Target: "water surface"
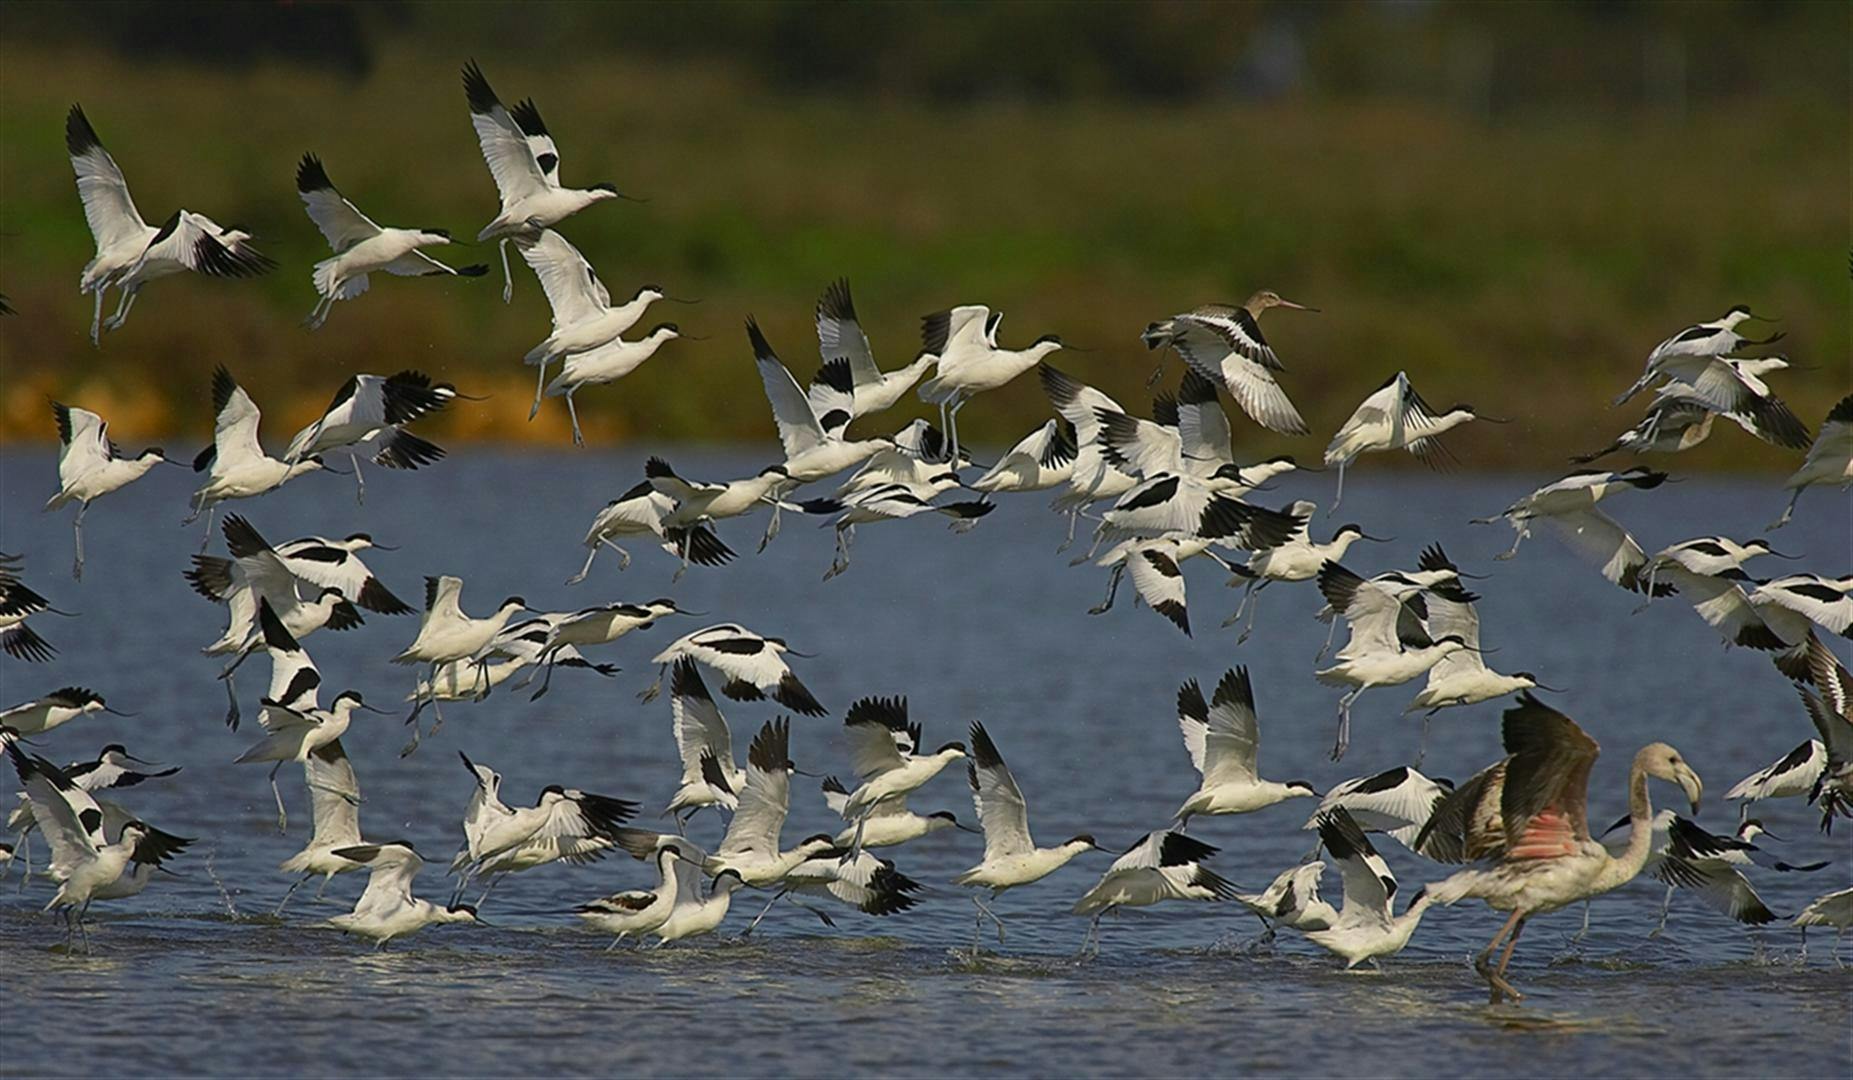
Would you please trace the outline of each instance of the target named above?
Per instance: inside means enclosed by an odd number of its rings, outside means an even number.
[[[186,771],[118,794],[149,821],[200,842],[141,898],[97,907],[90,956],[64,954],[45,885],[0,888],[0,944],[8,1002],[0,1072],[269,1074],[310,1072],[1160,1073],[1644,1073],[1845,1072],[1853,979],[1831,966],[1820,934],[1804,966],[1792,928],[1751,932],[1679,896],[1667,934],[1650,939],[1662,889],[1644,880],[1596,903],[1594,933],[1574,948],[1577,911],[1535,919],[1513,964],[1525,1004],[1492,1008],[1467,962],[1500,921],[1484,908],[1437,910],[1382,972],[1354,972],[1291,936],[1259,949],[1255,919],[1230,907],[1172,905],[1108,920],[1098,959],[1074,959],[1085,924],[1066,910],[1109,860],[1093,856],[998,903],[1010,937],[972,960],[972,907],[947,879],[979,858],[978,838],[944,832],[892,853],[903,871],[934,887],[917,910],[884,920],[839,910],[834,932],[800,909],[776,908],[748,944],[729,940],[760,903],[744,892],[722,935],[647,953],[611,953],[560,911],[598,894],[647,883],[645,868],[623,857],[510,878],[483,909],[493,928],[438,927],[379,952],[317,924],[359,894],[360,875],[338,877],[320,906],[301,893],[281,921],[268,916],[289,883],[274,867],[305,840],[307,799],[292,775],[290,836],[279,836],[264,768],[228,764],[255,735],[226,732],[216,660],[197,655],[224,623],[180,578],[200,532],[179,527],[191,475],[168,469],[97,505],[87,521],[87,578],[71,582],[68,517],[38,513],[56,470],[49,452],[9,448],[0,458],[0,548],[26,553],[29,582],[80,618],[39,620],[60,654],[49,666],[0,661],[7,703],[68,684],[92,685],[137,719],[87,718],[41,740],[56,760],[87,758],[109,740]],[[1263,774],[1329,784],[1414,758],[1419,725],[1399,715],[1415,688],[1371,691],[1359,701],[1347,760],[1328,762],[1337,693],[1310,678],[1323,633],[1312,584],[1269,588],[1250,642],[1215,628],[1238,598],[1209,563],[1189,564],[1194,640],[1130,601],[1094,618],[1105,572],[1071,567],[1045,496],[1017,496],[963,537],[930,520],[863,528],[849,573],[823,584],[830,534],[798,519],[760,556],[757,520],[722,527],[740,560],[671,585],[672,561],[639,543],[629,572],[604,555],[585,584],[567,587],[591,515],[637,479],[643,453],[462,453],[416,476],[372,472],[364,507],[344,477],[314,475],[239,508],[272,540],[365,530],[401,550],[367,557],[390,586],[415,604],[425,573],[461,574],[475,612],[512,593],[550,610],[658,596],[785,638],[817,659],[793,661],[833,718],[794,720],[793,757],[808,771],[846,771],[840,711],[858,695],[905,693],[934,745],[984,720],[1024,787],[1043,843],[1084,831],[1120,847],[1162,824],[1194,785],[1172,711],[1178,683],[1250,665],[1263,727]],[[1736,819],[1722,792],[1811,734],[1792,688],[1759,653],[1728,649],[1678,601],[1638,607],[1542,532],[1512,562],[1494,562],[1510,531],[1468,526],[1541,478],[1391,475],[1359,469],[1340,514],[1395,542],[1355,547],[1346,562],[1365,573],[1406,565],[1435,540],[1474,573],[1493,666],[1534,671],[1568,692],[1552,698],[1605,746],[1591,783],[1592,820],[1619,816],[1630,755],[1652,738],[1672,741],[1705,776],[1705,825],[1726,832]],[[431,861],[421,891],[439,898],[471,785],[455,751],[501,770],[511,804],[555,782],[643,801],[645,825],[676,788],[668,702],[638,703],[655,649],[702,622],[678,619],[598,651],[625,670],[612,680],[564,671],[539,703],[513,692],[447,710],[448,727],[405,761],[398,720],[362,715],[346,738],[364,793],[367,834],[412,839]],[[1700,533],[1754,534],[1782,508],[1774,481],[1691,480],[1610,504],[1649,550]],[[1300,801],[1241,818],[1199,819],[1192,832],[1223,849],[1212,865],[1255,890],[1307,852]],[[308,639],[327,682],[390,704],[409,690],[409,673],[385,662],[416,633],[413,619],[370,616],[364,629]],[[1765,901],[1782,915],[1853,879],[1843,842],[1819,835],[1814,811],[1792,800],[1760,807],[1789,861],[1839,860],[1818,874],[1754,874]],[[1498,703],[1440,716],[1425,771],[1461,780],[1498,755]],[[1849,572],[1847,503],[1817,490],[1776,541],[1822,573]],[[721,478],[757,468],[763,452],[673,451],[684,475]],[[835,827],[810,781],[796,779],[788,838]],[[972,816],[960,771],[951,769],[913,804]],[[1408,892],[1446,872],[1387,841],[1380,845]],[[1330,476],[1287,477],[1268,500],[1329,499]],[[773,706],[722,702],[742,747]],[[261,689],[261,661],[241,686],[250,709]],[[711,844],[720,824],[707,816],[692,831]]]

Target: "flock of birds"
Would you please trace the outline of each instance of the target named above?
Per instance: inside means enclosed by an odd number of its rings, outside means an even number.
[[[1633,757],[1625,817],[1606,832],[1590,826],[1586,788],[1598,745],[1575,721],[1533,696],[1539,677],[1486,666],[1471,576],[1434,544],[1414,568],[1363,576],[1342,562],[1354,544],[1380,539],[1350,523],[1315,541],[1313,502],[1264,507],[1253,496],[1299,464],[1290,456],[1239,464],[1224,395],[1259,426],[1287,436],[1311,433],[1280,381],[1285,369],[1258,325],[1267,309],[1310,310],[1264,290],[1241,305],[1208,305],[1149,324],[1143,343],[1184,360],[1182,381],[1142,416],[1048,363],[1064,342],[1049,334],[1020,349],[999,344],[1000,312],[968,304],[924,316],[916,358],[889,372],[878,367],[846,281],[835,282],[815,306],[822,367],[802,386],[751,318],[745,330],[778,432],[783,459],[743,479],[695,479],[652,457],[640,482],[600,510],[584,537],[583,582],[600,552],[630,538],[661,548],[683,572],[733,560],[721,523],[765,510],[764,549],[786,513],[827,517],[837,542],[827,579],[846,570],[856,527],[933,514],[969,530],[1007,493],[1053,491],[1072,545],[1082,517],[1097,523],[1085,560],[1109,573],[1104,613],[1128,576],[1141,602],[1191,635],[1183,564],[1200,556],[1221,565],[1244,595],[1225,625],[1253,632],[1260,593],[1275,583],[1315,581],[1332,627],[1316,678],[1341,690],[1332,758],[1345,755],[1353,704],[1367,690],[1427,680],[1405,711],[1424,714],[1518,695],[1503,717],[1504,756],[1458,787],[1401,765],[1330,788],[1261,777],[1256,689],[1246,667],[1178,690],[1177,721],[1199,782],[1168,824],[1120,850],[1083,833],[1049,847],[1032,840],[1024,794],[985,722],[933,749],[901,697],[863,697],[843,712],[852,779],[822,778],[822,795],[843,825],[789,845],[782,835],[797,769],[786,715],[759,724],[741,765],[717,696],[823,718],[785,640],[725,621],[684,635],[651,658],[669,681],[670,719],[682,766],[665,834],[632,826],[639,802],[553,784],[530,806],[504,803],[499,773],[460,754],[472,785],[446,903],[414,895],[423,859],[408,841],[367,839],[360,826],[361,789],[341,738],[360,711],[381,712],[349,689],[323,703],[324,678],[302,643],[315,633],[415,611],[375,576],[362,554],[391,550],[364,533],[272,543],[242,514],[223,518],[226,556],[196,554],[185,576],[200,595],[227,608],[228,629],[204,651],[222,657],[231,729],[244,714],[234,675],[252,655],[271,665],[256,716],[265,734],[235,761],[269,766],[280,832],[289,826],[279,771],[300,764],[313,820],[307,845],[279,865],[299,885],[365,869],[369,883],[334,926],[382,945],[436,923],[470,922],[506,875],[623,852],[651,865],[655,885],[583,902],[577,917],[614,939],[676,941],[717,930],[743,887],[771,894],[745,934],[783,897],[832,924],[831,905],[889,917],[920,905],[926,887],[877,852],[950,828],[983,834],[983,856],[955,880],[1004,942],[998,899],[1096,851],[1114,858],[1072,910],[1091,919],[1083,949],[1097,949],[1102,914],[1167,901],[1232,901],[1357,965],[1401,951],[1430,907],[1477,899],[1509,917],[1475,962],[1495,1000],[1521,997],[1504,973],[1528,919],[1612,891],[1645,872],[1751,925],[1774,921],[1744,871],[1808,872],[1767,852],[1757,820],[1721,836],[1651,802],[1650,778],[1673,784],[1696,812],[1704,785],[1675,748],[1653,742]],[[1668,482],[1667,473],[1638,467],[1575,470],[1485,519],[1515,528],[1511,559],[1539,523],[1644,602],[1677,595],[1731,645],[1770,651],[1819,735],[1729,791],[1735,801],[1804,797],[1821,808],[1823,830],[1853,811],[1853,677],[1820,639],[1853,628],[1853,578],[1804,573],[1754,579],[1745,564],[1778,553],[1765,538],[1698,537],[1649,554],[1598,503]],[[579,440],[575,392],[622,378],[682,332],[671,322],[625,339],[664,291],[648,284],[619,305],[556,225],[618,189],[563,187],[558,149],[531,100],[507,109],[474,62],[462,73],[470,116],[502,203],[477,240],[497,240],[510,296],[509,242],[535,272],[553,308],[553,331],[524,358],[538,368],[536,401],[563,396]],[[0,711],[0,738],[23,786],[3,857],[31,869],[30,832],[43,835],[70,945],[92,903],[136,895],[194,841],[154,828],[114,801],[122,788],[168,776],[112,743],[94,759],[61,766],[27,748],[57,728],[110,707],[96,691],[70,686]],[[595,653],[634,631],[686,613],[670,598],[544,613],[516,595],[472,616],[457,576],[428,577],[417,634],[391,661],[408,667],[409,755],[442,727],[443,707],[533,685],[538,699],[560,667],[614,674]],[[1781,337],[1746,337],[1747,307],[1664,340],[1620,401],[1657,386],[1644,418],[1596,455],[1680,452],[1706,439],[1720,415],[1762,440],[1805,452],[1780,527],[1810,485],[1853,483],[1853,395],[1840,401],[1813,436],[1765,382],[1786,360],[1738,354]],[[207,545],[218,506],[269,493],[346,455],[364,501],[361,462],[413,470],[445,453],[407,428],[466,395],[417,371],[351,377],[278,458],[263,449],[256,402],[223,367],[211,384],[216,422],[187,521],[205,516]],[[245,232],[184,209],[152,228],[136,212],[122,174],[80,108],[70,110],[66,141],[97,250],[80,283],[96,299],[91,338],[120,327],[147,281],[183,271],[237,278],[273,268]],[[336,189],[315,155],[302,158],[296,187],[335,254],[315,265],[313,327],[368,288],[370,274],[476,276],[426,255],[448,232],[379,227]],[[1482,415],[1466,404],[1436,410],[1399,371],[1366,397],[1328,443],[1322,462],[1339,476],[1363,454],[1403,450],[1436,467],[1453,460],[1443,437]],[[1217,850],[1185,831],[1199,817],[1253,813],[1297,797],[1314,798],[1315,855],[1248,894],[1210,867]],[[170,461],[159,448],[124,455],[97,413],[56,402],[60,487],[45,509],[76,504],[74,576],[81,578],[88,505]],[[987,467],[958,440],[958,414],[972,399],[1035,370],[1053,414]],[[18,661],[47,661],[56,651],[34,628],[57,611],[9,556],[0,565],[0,648]],[[1372,833],[1455,870],[1397,908],[1397,882]],[[962,763],[978,824],[909,808],[909,798]],[[911,390],[940,413],[888,435],[849,436],[849,426],[899,403]],[[1853,926],[1853,888],[1824,895],[1794,919],[1800,925]],[[686,835],[702,809],[726,822],[712,847]],[[1338,907],[1320,898],[1321,875],[1335,863],[1343,883]],[[846,473],[831,494],[799,499],[797,489]],[[103,292],[114,286],[119,307],[103,320]]]

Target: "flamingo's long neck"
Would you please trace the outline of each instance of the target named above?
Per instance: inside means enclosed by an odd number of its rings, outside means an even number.
[[[1618,884],[1630,880],[1642,870],[1649,856],[1653,837],[1653,813],[1648,790],[1648,779],[1644,764],[1638,756],[1630,769],[1629,786],[1629,820],[1630,830],[1627,845],[1620,856],[1612,861],[1612,874],[1619,874]]]

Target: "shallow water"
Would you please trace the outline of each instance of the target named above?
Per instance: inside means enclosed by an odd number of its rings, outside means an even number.
[[[1804,966],[1792,928],[1751,933],[1680,895],[1667,935],[1649,939],[1662,889],[1644,880],[1596,903],[1594,933],[1575,949],[1576,910],[1535,920],[1512,966],[1525,1003],[1492,1008],[1466,960],[1499,926],[1485,909],[1437,910],[1382,972],[1352,972],[1290,935],[1257,949],[1255,919],[1230,907],[1171,905],[1107,920],[1097,960],[1073,959],[1085,925],[1066,911],[1108,860],[1096,855],[998,902],[1010,936],[972,961],[972,907],[945,881],[978,858],[978,838],[951,831],[888,853],[932,890],[917,910],[880,920],[837,909],[837,930],[782,904],[745,945],[716,936],[649,953],[609,953],[560,910],[648,878],[629,858],[521,874],[500,886],[483,911],[493,928],[437,927],[379,953],[317,924],[359,894],[360,875],[338,877],[320,906],[300,892],[281,921],[268,916],[289,883],[274,868],[304,842],[309,808],[290,770],[291,835],[279,837],[264,768],[227,764],[255,736],[225,731],[216,660],[197,655],[224,623],[179,577],[200,533],[178,527],[191,475],[168,469],[97,505],[87,521],[87,578],[71,582],[68,516],[37,513],[56,471],[48,451],[10,449],[0,456],[0,548],[26,553],[29,583],[81,618],[37,620],[61,655],[44,667],[0,660],[7,703],[72,683],[92,685],[138,719],[87,718],[44,737],[39,750],[59,761],[90,757],[109,740],[186,771],[118,794],[151,823],[200,841],[142,897],[97,907],[89,956],[62,952],[44,884],[0,886],[0,942],[7,1004],[0,1060],[3,1073],[539,1072],[934,1073],[1642,1073],[1845,1072],[1853,986],[1816,935]],[[626,669],[613,680],[563,670],[541,702],[510,692],[446,710],[447,728],[405,761],[398,721],[361,714],[346,739],[364,790],[367,834],[410,838],[435,865],[454,851],[470,786],[455,750],[500,769],[511,804],[555,782],[642,801],[649,817],[675,790],[667,700],[639,704],[655,649],[705,621],[737,620],[818,656],[793,664],[834,715],[861,694],[905,693],[933,745],[983,719],[1029,795],[1032,827],[1044,843],[1086,830],[1119,847],[1164,822],[1193,784],[1171,708],[1179,681],[1249,664],[1263,726],[1263,773],[1327,785],[1413,758],[1420,726],[1397,715],[1414,689],[1375,690],[1359,701],[1347,760],[1328,762],[1337,694],[1309,677],[1324,632],[1312,584],[1269,588],[1250,642],[1215,628],[1237,599],[1206,562],[1189,564],[1194,640],[1130,601],[1094,619],[1105,572],[1070,566],[1044,495],[1015,497],[963,537],[930,520],[863,528],[847,575],[823,584],[830,536],[797,519],[758,557],[758,519],[722,527],[740,560],[670,585],[671,560],[638,544],[629,572],[604,555],[585,585],[562,586],[584,557],[577,541],[597,508],[635,481],[642,453],[464,453],[415,476],[370,473],[369,502],[357,508],[345,477],[313,476],[240,508],[271,540],[365,530],[401,550],[369,554],[369,565],[413,603],[424,573],[460,573],[472,611],[514,592],[546,610],[670,594],[709,620],[677,620],[599,651]],[[1721,793],[1811,734],[1791,687],[1758,653],[1728,650],[1678,601],[1637,607],[1542,532],[1512,562],[1494,562],[1510,531],[1463,524],[1508,502],[1539,478],[1388,475],[1357,471],[1341,516],[1396,542],[1355,547],[1346,562],[1364,573],[1409,564],[1435,539],[1472,573],[1494,667],[1535,670],[1606,750],[1592,777],[1592,820],[1607,822],[1625,810],[1621,785],[1632,750],[1650,738],[1673,741],[1706,778],[1705,825],[1724,832],[1736,819]],[[1782,507],[1774,482],[1690,480],[1609,504],[1649,550],[1700,532],[1752,535]],[[1307,851],[1304,801],[1241,818],[1199,819],[1192,832],[1223,848],[1213,867],[1255,890]],[[308,641],[328,682],[389,704],[409,690],[409,674],[384,662],[415,634],[413,619],[369,616],[367,627]],[[1844,844],[1818,834],[1814,811],[1793,800],[1759,807],[1789,861],[1839,860],[1818,874],[1753,874],[1765,902],[1782,915],[1853,879]],[[1498,755],[1497,703],[1437,717],[1425,772],[1460,779]],[[1846,501],[1815,491],[1776,541],[1816,572],[1848,572]],[[808,771],[848,768],[837,721],[796,719],[792,755]],[[721,477],[757,466],[759,454],[676,449],[684,475]],[[796,779],[788,838],[833,827],[811,781]],[[972,816],[963,779],[949,769],[913,805]],[[1386,840],[1379,845],[1409,893],[1446,872]],[[742,746],[774,707],[722,702]],[[1331,476],[1297,476],[1265,501],[1329,497]],[[723,932],[731,937],[760,905],[746,892]],[[240,684],[249,712],[262,686],[261,663]],[[447,891],[437,864],[420,881],[427,896]],[[704,815],[692,834],[712,843],[719,820]]]

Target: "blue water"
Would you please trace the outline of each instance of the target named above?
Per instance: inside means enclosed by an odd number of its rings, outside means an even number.
[[[1525,1003],[1491,1008],[1467,961],[1499,925],[1484,908],[1437,910],[1382,972],[1353,972],[1291,935],[1256,949],[1257,921],[1230,906],[1172,905],[1107,920],[1098,959],[1075,960],[1084,924],[1066,911],[1108,860],[1093,856],[998,903],[1010,938],[973,961],[971,905],[945,881],[979,857],[977,837],[945,832],[892,852],[903,871],[934,887],[919,909],[884,920],[838,911],[836,931],[781,905],[746,945],[729,940],[759,905],[745,892],[722,934],[652,953],[611,953],[559,911],[598,894],[647,883],[646,869],[624,857],[510,878],[483,909],[493,928],[436,927],[379,953],[318,924],[357,896],[361,875],[338,877],[321,906],[300,893],[282,921],[267,916],[289,883],[274,867],[302,845],[309,815],[298,775],[286,770],[292,832],[279,837],[264,768],[228,764],[254,736],[226,732],[216,661],[196,652],[223,630],[222,611],[191,593],[180,575],[201,534],[179,526],[192,476],[173,468],[97,504],[87,522],[87,577],[71,582],[69,517],[38,513],[56,475],[49,451],[13,448],[0,455],[0,548],[26,554],[29,582],[79,618],[34,620],[60,653],[48,666],[0,660],[7,704],[71,683],[92,685],[137,719],[87,718],[44,737],[40,752],[75,761],[113,740],[185,772],[116,794],[156,826],[200,840],[143,897],[93,908],[92,953],[65,954],[44,883],[0,885],[1,1073],[49,1073],[1121,1073],[1845,1074],[1853,981],[1827,958],[1828,934],[1798,963],[1798,934],[1782,923],[1755,934],[1679,896],[1666,935],[1649,939],[1662,889],[1644,880],[1597,902],[1593,934],[1574,948],[1575,910],[1535,920],[1512,966]],[[578,540],[598,507],[637,480],[643,453],[463,453],[416,475],[371,474],[368,503],[357,508],[346,477],[314,475],[239,508],[272,540],[364,530],[401,550],[368,554],[375,572],[415,603],[423,574],[459,573],[471,611],[515,592],[550,610],[668,594],[711,618],[675,620],[599,651],[626,669],[613,680],[564,671],[538,704],[515,692],[447,709],[447,728],[407,760],[399,720],[362,714],[345,739],[365,793],[364,831],[412,839],[430,860],[421,891],[439,898],[471,785],[454,751],[500,769],[510,803],[555,782],[643,801],[646,823],[676,787],[667,699],[639,704],[655,649],[704,621],[737,620],[818,657],[793,663],[835,717],[858,695],[904,693],[933,744],[984,720],[1014,769],[1045,843],[1084,830],[1121,847],[1163,822],[1194,784],[1172,714],[1177,684],[1250,665],[1262,723],[1264,774],[1327,785],[1414,758],[1419,725],[1398,715],[1415,688],[1371,691],[1360,700],[1347,760],[1328,762],[1337,694],[1309,676],[1324,633],[1311,584],[1269,588],[1250,642],[1215,628],[1238,599],[1208,562],[1188,564],[1194,640],[1130,601],[1091,619],[1105,572],[1071,566],[1045,495],[1012,497],[966,536],[931,520],[863,528],[848,573],[824,584],[831,539],[800,518],[757,557],[758,518],[722,527],[740,560],[671,585],[672,560],[638,543],[629,572],[605,555],[584,585],[561,585],[584,558]],[[1640,743],[1669,740],[1703,773],[1709,798],[1700,822],[1726,832],[1736,819],[1721,793],[1811,734],[1791,686],[1756,652],[1728,650],[1676,599],[1644,611],[1542,532],[1511,562],[1492,562],[1510,530],[1468,527],[1542,478],[1390,475],[1364,465],[1340,514],[1395,542],[1355,547],[1346,562],[1365,573],[1406,565],[1437,539],[1472,572],[1494,667],[1531,670],[1566,692],[1553,698],[1605,746],[1590,785],[1593,821],[1622,813],[1625,766]],[[1782,508],[1774,482],[1693,480],[1609,503],[1649,550],[1698,533],[1754,534]],[[1256,890],[1308,850],[1301,801],[1244,817],[1193,822],[1225,877]],[[370,616],[364,628],[307,641],[329,683],[392,704],[409,689],[409,673],[385,662],[416,633],[414,619]],[[1783,915],[1853,880],[1844,842],[1819,835],[1815,811],[1794,800],[1760,807],[1789,861],[1837,860],[1818,874],[1753,874],[1766,903]],[[1776,541],[1811,570],[1849,572],[1845,498],[1817,490]],[[1438,717],[1425,771],[1461,779],[1498,756],[1498,703]],[[848,769],[837,719],[795,720],[792,756],[807,771]],[[758,467],[764,453],[667,448],[684,475],[720,478]],[[834,827],[810,781],[798,779],[788,838]],[[948,769],[913,805],[971,815],[961,771]],[[1407,890],[1446,873],[1388,841],[1380,845]],[[1331,476],[1286,477],[1268,500],[1329,499]],[[741,744],[774,707],[722,702]],[[261,660],[240,684],[250,710],[263,683]],[[719,821],[701,818],[693,834],[712,843]]]

